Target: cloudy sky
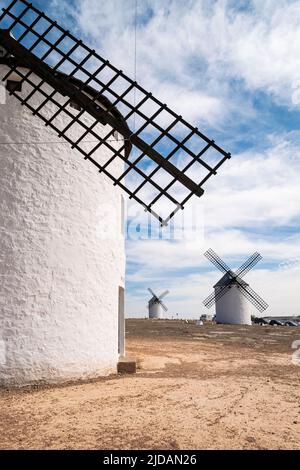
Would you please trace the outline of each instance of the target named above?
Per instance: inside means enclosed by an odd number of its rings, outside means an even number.
[[[202,303],[221,274],[202,255],[210,246],[234,269],[255,251],[261,252],[263,259],[245,279],[269,304],[268,315],[299,314],[298,290],[300,286],[300,83],[300,0],[137,0],[137,26],[135,30],[135,0],[50,0],[34,2],[119,68],[132,77],[136,74],[137,80],[147,89],[232,154],[233,158],[222,166],[218,175],[207,184],[203,198],[191,202],[185,213],[176,220],[176,238],[171,240],[169,229],[153,239],[147,239],[144,230],[139,229],[145,218],[138,208],[131,205],[127,241],[127,316],[145,316],[148,297],[147,286],[158,292],[169,289],[170,293],[166,300],[169,316],[197,317],[206,310]],[[135,32],[136,36],[136,63],[135,58]]]

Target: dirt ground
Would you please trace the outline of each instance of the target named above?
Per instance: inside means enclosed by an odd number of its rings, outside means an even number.
[[[300,449],[300,365],[292,365],[292,342],[300,339],[300,328],[257,326],[249,327],[214,325],[197,326],[179,321],[155,320],[128,320],[126,325],[127,335],[127,354],[138,359],[138,371],[136,375],[115,376],[84,384],[70,384],[62,387],[0,392],[0,449],[274,449]]]

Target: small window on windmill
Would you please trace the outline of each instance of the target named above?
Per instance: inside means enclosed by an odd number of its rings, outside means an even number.
[[[81,111],[81,107],[76,103],[72,101],[70,103],[70,107],[76,110],[77,111]]]
[[[14,92],[21,92],[22,90],[22,83],[21,81],[13,80],[7,80],[6,87],[8,91],[13,93]]]

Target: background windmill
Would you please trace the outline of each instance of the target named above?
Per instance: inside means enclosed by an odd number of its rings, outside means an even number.
[[[162,300],[169,292],[169,290],[164,291],[161,295],[157,296],[149,287],[148,290],[151,293],[152,297],[149,301],[148,305],[149,311],[149,318],[163,318],[163,311],[167,311],[168,310],[166,306],[162,301]]]
[[[261,255],[256,252],[246,261],[240,267],[236,272],[233,272],[223,260],[211,249],[203,254],[224,274],[223,276],[214,287],[214,291],[203,302],[206,307],[209,308],[216,303],[216,320],[218,323],[237,324],[246,324],[251,325],[251,314],[248,300],[261,312],[267,309],[268,305],[242,278],[262,259]]]

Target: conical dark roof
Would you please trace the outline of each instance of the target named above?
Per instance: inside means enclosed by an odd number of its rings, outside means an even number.
[[[246,286],[250,285],[246,283],[242,278],[238,277],[235,279],[233,279],[234,273],[234,272],[230,270],[220,279],[216,285],[214,285],[214,288],[219,287],[224,287],[230,285],[239,284]]]

